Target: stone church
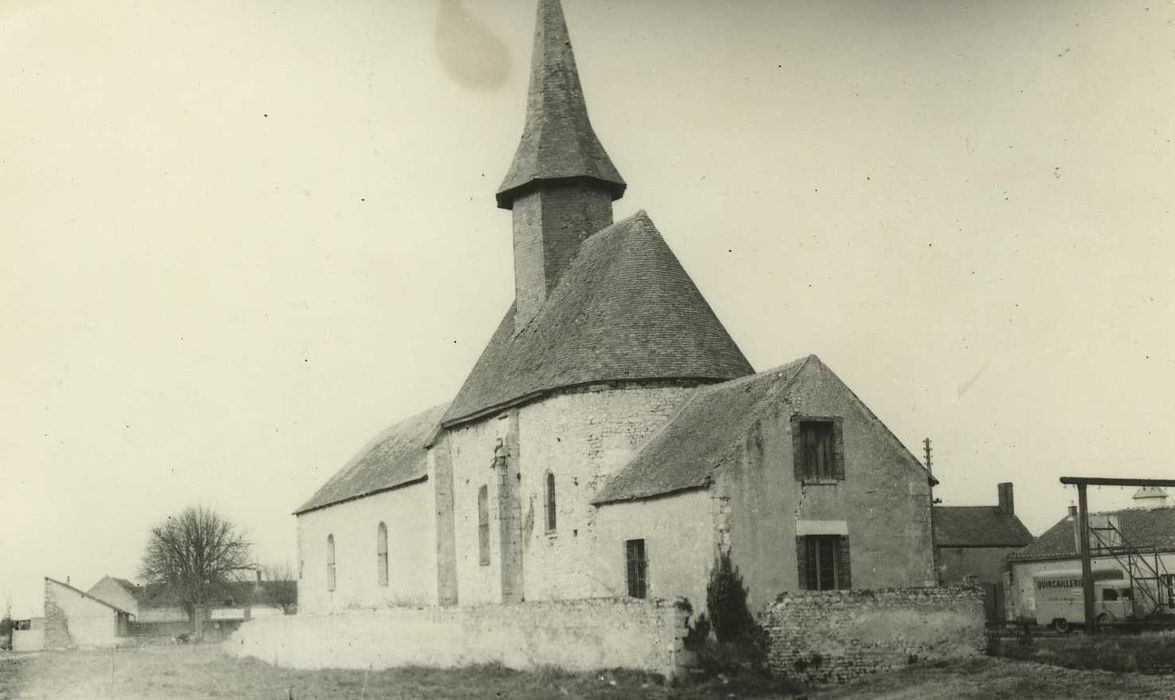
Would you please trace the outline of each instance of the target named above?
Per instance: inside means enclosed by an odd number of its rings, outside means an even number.
[[[540,0],[522,141],[497,193],[497,206],[512,213],[516,297],[453,401],[400,421],[377,436],[297,510],[299,608],[309,613],[401,606],[454,606],[603,597],[686,598],[703,610],[709,572],[720,550],[730,552],[758,609],[786,590],[867,588],[933,585],[930,474],[833,371],[813,355],[756,374],[645,211],[614,221],[613,207],[627,186],[591,126],[560,0]]]

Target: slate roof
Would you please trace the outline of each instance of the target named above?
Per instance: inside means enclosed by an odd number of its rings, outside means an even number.
[[[619,199],[627,187],[596,135],[590,122],[562,8],[558,0],[540,0],[538,10],[525,124],[523,133],[513,161],[498,191],[497,198],[499,208],[512,209],[514,199],[532,188],[539,180],[587,180],[611,192],[612,199]]]
[[[516,335],[513,306],[507,313],[443,419],[446,428],[537,397],[559,388],[608,381],[685,379],[720,381],[752,374],[752,368],[645,213],[641,211],[588,237],[537,316]]]
[[[300,514],[326,506],[376,493],[424,479],[427,474],[427,455],[425,447],[438,426],[442,416],[448,408],[448,403],[432,408],[399,422],[382,432],[337,472],[305,503],[294,512]]]
[[[1175,507],[1150,509],[1126,509],[1097,514],[1117,516],[1117,525],[1128,545],[1145,550],[1175,552]],[[1066,516],[1027,546],[1009,556],[1009,560],[1028,561],[1075,558],[1079,556],[1073,518]]]
[[[1033,541],[1033,536],[1016,516],[1007,514],[997,506],[934,506],[935,542],[936,546],[959,547],[1023,547]]]
[[[741,444],[752,425],[768,411],[776,399],[792,382],[810,361],[820,361],[814,356],[807,356],[775,369],[738,380],[698,389],[667,426],[639,451],[635,458],[608,481],[593,501],[597,505],[619,501],[645,498],[709,485],[714,472],[731,452]]]

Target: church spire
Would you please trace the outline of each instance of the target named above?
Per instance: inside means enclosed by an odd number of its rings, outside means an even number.
[[[509,171],[497,194],[498,207],[512,210],[516,290],[514,322],[516,332],[521,332],[540,311],[585,239],[613,222],[612,202],[623,195],[626,186],[594,132],[590,123],[560,0],[539,0],[533,58],[524,132]]]
[[[627,187],[591,126],[560,0],[539,0],[525,125],[523,134],[512,164],[497,193],[498,207],[512,210],[516,199],[548,182],[554,183],[580,181],[608,192],[613,200],[622,197]]]

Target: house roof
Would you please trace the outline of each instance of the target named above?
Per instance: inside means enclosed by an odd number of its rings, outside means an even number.
[[[1126,543],[1133,547],[1154,551],[1175,551],[1175,507],[1150,509],[1126,509],[1095,514],[1117,516],[1117,525]],[[1073,558],[1079,556],[1076,537],[1074,531],[1074,517],[1066,516],[1027,546],[1009,556],[1009,560],[1026,561]]]
[[[667,426],[650,440],[627,465],[607,481],[593,502],[598,505],[612,502],[645,498],[709,485],[714,471],[744,439],[752,424],[766,413],[774,401],[792,382],[810,361],[819,361],[815,356],[809,356],[769,371],[697,390]]]
[[[556,389],[601,382],[645,380],[690,380],[723,381],[751,374],[752,368],[672,252],[648,216],[641,211],[588,237],[539,313],[521,332],[515,332],[513,306],[507,313],[443,419],[446,427],[524,402]]]
[[[427,475],[427,455],[425,447],[449,405],[444,403],[401,421],[382,432],[339,470],[305,503],[294,512],[300,514],[337,503],[362,497],[425,479]]]
[[[218,586],[212,595],[217,602],[229,607],[272,605],[276,599],[274,589],[291,583],[284,581],[257,581],[246,580],[228,582]],[[146,584],[137,596],[141,609],[177,608],[183,606],[183,600],[178,588],[169,584]]]
[[[1008,514],[997,506],[934,506],[935,542],[937,546],[960,547],[1021,547],[1033,542],[1033,536],[1016,516]]]
[[[498,191],[497,198],[499,207],[511,210],[515,198],[535,187],[541,181],[588,181],[610,192],[613,199],[620,198],[627,187],[595,133],[590,122],[562,8],[558,0],[539,0],[524,132],[511,165]]]
[[[69,584],[57,580],[50,577],[45,577],[45,580],[78,594],[81,596],[99,603],[119,613],[133,615],[130,611],[125,610],[102,599],[76,588]]]

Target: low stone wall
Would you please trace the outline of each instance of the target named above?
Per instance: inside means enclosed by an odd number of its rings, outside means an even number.
[[[526,669],[548,666],[580,671],[610,668],[629,668],[659,673],[672,680],[684,662],[683,642],[687,614],[669,602],[632,600],[628,598],[538,602],[474,607],[360,610],[331,614],[302,614],[255,619],[244,623],[224,644],[228,654],[256,658],[276,665],[305,669],[340,668],[381,669],[404,666],[453,667],[497,662],[511,668]]]
[[[985,645],[985,616],[982,590],[977,588],[954,587],[785,593],[759,616],[770,638],[769,662],[773,671],[813,684],[843,683],[872,673],[894,670],[915,662],[982,655]]]

